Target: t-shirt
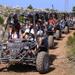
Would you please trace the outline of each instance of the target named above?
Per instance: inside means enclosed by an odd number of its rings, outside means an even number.
[[[48,22],[49,24],[50,25],[54,25],[54,20],[52,18],[50,21],[50,18]]]
[[[54,17],[53,22],[54,20],[54,24],[57,24],[57,21]]]

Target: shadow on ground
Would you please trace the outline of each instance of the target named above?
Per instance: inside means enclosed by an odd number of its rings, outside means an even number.
[[[35,66],[23,65],[22,64],[10,65],[8,68],[7,67],[0,69],[0,72],[4,71],[3,72],[11,72],[12,71],[12,72],[20,72],[21,73],[21,72],[37,72],[36,67]],[[53,65],[53,62],[56,59],[56,56],[55,55],[50,55],[49,57],[50,57],[50,67],[49,70],[47,73],[51,72],[51,71],[55,70],[55,67],[51,67],[51,65]],[[7,69],[7,70],[6,70]]]
[[[51,48],[50,49],[50,50],[54,50],[58,48],[58,46],[57,48],[58,42],[54,42],[54,46]]]

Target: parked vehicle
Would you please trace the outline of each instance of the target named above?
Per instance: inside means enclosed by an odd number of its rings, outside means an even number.
[[[68,23],[64,20],[60,20],[59,24],[61,31],[67,34],[68,32],[69,34],[69,27]]]
[[[74,23],[73,18],[72,20],[71,18],[67,20],[67,24],[68,24],[70,29],[75,29],[75,21]]]

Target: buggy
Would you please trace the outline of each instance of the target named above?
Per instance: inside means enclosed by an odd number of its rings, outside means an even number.
[[[37,71],[41,73],[46,73],[49,69],[49,56],[48,52],[47,43],[48,42],[46,37],[44,37],[40,45],[39,44],[38,42],[37,44],[37,40],[32,40],[28,39],[30,40],[20,39],[15,39],[17,40],[11,39],[7,41],[9,42],[2,44],[1,43],[0,57],[0,62],[8,63],[13,65],[14,64],[19,63],[28,65],[32,65],[36,66]]]
[[[60,26],[61,32],[66,33],[66,34],[69,33],[69,26],[67,22],[68,21],[62,20],[60,20],[58,24]]]

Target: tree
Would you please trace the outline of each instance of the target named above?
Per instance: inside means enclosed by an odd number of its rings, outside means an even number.
[[[50,11],[50,9],[48,8],[44,9],[47,11]]]
[[[20,9],[17,9],[14,11],[18,14],[20,14]]]
[[[30,9],[33,9],[32,5],[30,5],[26,8]]]
[[[75,15],[75,5],[72,10],[74,17]]]
[[[21,24],[22,22],[22,25],[25,21],[25,20],[24,16],[19,16],[19,20]]]
[[[0,24],[3,24],[4,22],[3,16],[2,18],[0,15]]]
[[[3,7],[1,4],[0,7]]]
[[[9,13],[7,10],[4,14],[5,17],[8,17]]]
[[[72,10],[75,14],[75,5]]]

